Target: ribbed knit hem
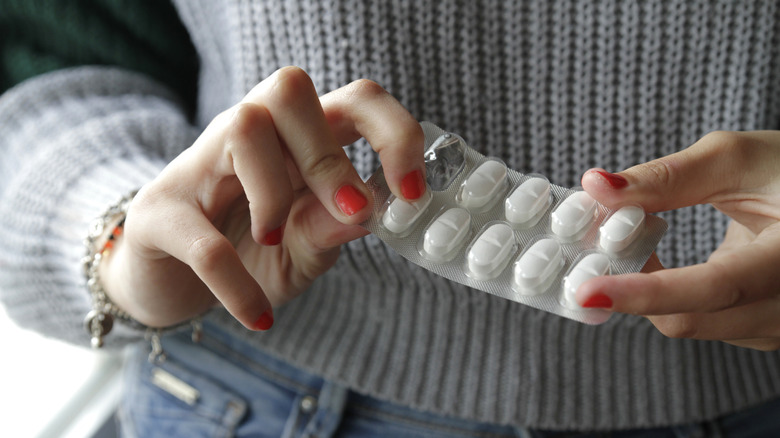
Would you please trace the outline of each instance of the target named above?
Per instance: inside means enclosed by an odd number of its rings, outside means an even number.
[[[333,274],[319,282],[309,292],[276,312],[275,326],[267,333],[248,333],[228,313],[218,312],[212,316],[239,337],[247,337],[259,348],[362,393],[426,411],[480,421],[546,429],[606,430],[665,426],[710,419],[780,396],[780,352],[765,353],[720,343],[665,338],[644,318],[616,314],[603,326],[584,325],[476,291],[450,284],[423,272],[375,272],[377,283],[392,284],[391,275],[404,279],[404,287],[389,291],[364,283],[339,280],[338,266]],[[356,263],[342,259],[341,264]]]

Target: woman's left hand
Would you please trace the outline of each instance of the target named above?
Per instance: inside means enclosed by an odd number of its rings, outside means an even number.
[[[654,253],[642,273],[600,277],[584,283],[577,291],[577,300],[581,305],[646,316],[663,334],[669,337],[724,341],[735,345],[767,351],[780,349],[780,131],[755,131],[751,132],[712,132],[685,150],[650,162],[638,165],[617,174],[610,174],[600,169],[591,169],[581,178],[584,189],[605,206],[612,208],[628,203],[640,204],[648,212],[658,212],[699,204],[710,204],[733,219],[720,247],[703,264],[664,270]]]

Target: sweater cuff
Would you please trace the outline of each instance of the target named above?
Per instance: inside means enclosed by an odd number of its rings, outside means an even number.
[[[168,91],[142,76],[115,69],[99,67],[81,67],[52,73],[29,80],[10,90],[0,98],[0,120],[8,121],[9,133],[1,139],[0,173],[5,176],[0,185],[0,297],[10,317],[23,327],[73,343],[89,345],[89,336],[81,323],[90,308],[90,301],[79,262],[84,254],[83,240],[90,222],[121,196],[153,179],[171,158],[191,144],[197,135]],[[121,329],[107,337],[107,345],[119,345],[139,335],[122,336]]]

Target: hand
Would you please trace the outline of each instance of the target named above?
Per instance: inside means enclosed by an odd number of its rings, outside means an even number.
[[[151,326],[165,326],[186,320],[219,303],[249,329],[268,329],[273,321],[271,309],[299,295],[336,262],[340,245],[368,233],[358,225],[371,215],[371,195],[341,147],[364,136],[380,156],[391,190],[398,196],[414,200],[424,192],[423,134],[419,125],[395,99],[372,81],[359,80],[319,98],[309,77],[299,68],[290,67],[281,69],[252,89],[240,103],[216,117],[192,146],[171,162],[156,179],[143,187],[130,206],[121,240],[101,266],[101,276],[111,299],[138,321]]]
[[[577,292],[577,301],[584,306],[606,308],[620,312],[644,315],[664,334],[671,337],[717,340],[760,350],[780,349],[780,131],[757,131],[753,132],[715,132],[707,135],[685,150],[629,169],[617,174],[608,174],[600,169],[590,169],[583,177],[582,186],[602,204],[613,208],[626,203],[639,203],[649,212],[664,211],[697,204],[709,203],[733,219],[723,241],[706,263],[673,269],[664,269],[654,254],[643,273],[596,278],[583,284]]]

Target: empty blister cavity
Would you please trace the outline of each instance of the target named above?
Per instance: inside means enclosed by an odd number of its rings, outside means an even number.
[[[555,238],[542,238],[531,245],[515,262],[513,270],[513,277],[517,292],[526,295],[535,295],[543,292],[549,287],[552,280],[557,276],[564,264],[562,249],[560,244]]]
[[[507,264],[516,246],[513,230],[507,223],[499,222],[488,226],[478,236],[470,247],[467,254],[467,271],[472,278],[479,279],[488,279],[497,276]]]
[[[505,216],[507,220],[514,225],[520,225],[533,226],[540,218],[542,214],[549,206],[552,200],[551,193],[551,185],[547,179],[539,176],[533,176],[523,182],[517,187],[512,192],[505,200]]]
[[[425,153],[425,157],[427,181],[433,191],[442,191],[448,188],[458,175],[465,165],[465,144],[459,136],[451,133],[445,133],[437,138]]]
[[[435,219],[426,229],[423,235],[422,246],[422,254],[430,260],[437,261],[443,261],[451,259],[462,245],[469,234],[471,223],[471,217],[468,211],[462,208],[455,207],[446,210]]]
[[[419,199],[412,202],[407,202],[400,198],[396,198],[389,204],[382,217],[382,222],[385,228],[391,232],[397,234],[402,234],[408,230],[420,217],[425,211],[429,205],[432,199],[431,189],[427,189],[426,191]]]
[[[580,308],[575,299],[575,294],[580,285],[588,280],[599,276],[608,275],[610,271],[610,260],[606,255],[598,253],[592,253],[587,255],[574,264],[573,268],[569,272],[564,279],[563,284],[564,301],[569,308]]]
[[[641,232],[643,228],[646,216],[644,210],[638,206],[630,205],[622,207],[613,213],[601,226],[599,232],[599,244],[601,248],[610,253],[617,253],[624,250],[633,243]]]
[[[492,205],[503,193],[506,187],[507,173],[507,169],[505,164],[497,160],[490,159],[477,166],[474,170],[463,183],[457,196],[458,202],[464,207],[469,209],[478,210],[489,209]]]
[[[578,191],[573,193],[562,201],[552,213],[551,218],[551,229],[553,233],[563,239],[574,239],[582,233],[593,221],[598,213],[598,204],[589,194],[583,191]]]

